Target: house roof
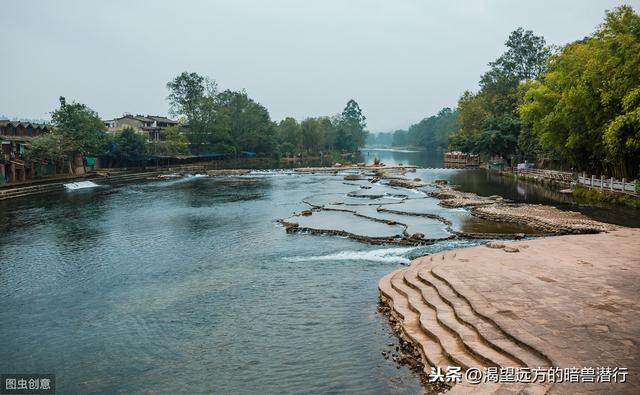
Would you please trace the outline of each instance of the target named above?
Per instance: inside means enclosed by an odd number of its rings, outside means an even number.
[[[147,118],[151,119],[155,121],[160,122],[172,124],[178,124],[179,122],[175,120],[170,119],[166,117],[160,116],[151,115],[147,115]]]
[[[35,129],[38,129],[47,130],[51,127],[49,125],[45,124],[26,122],[15,121],[5,120],[0,120],[0,127],[5,126],[11,126],[16,127],[21,126],[25,128],[31,127]]]
[[[126,114],[119,118],[115,118],[114,121],[122,119],[127,118],[133,119],[144,123],[148,123],[159,122],[171,124],[178,124],[178,121],[173,120],[166,117],[153,115],[149,115],[145,116],[140,114],[134,115],[130,114]]]

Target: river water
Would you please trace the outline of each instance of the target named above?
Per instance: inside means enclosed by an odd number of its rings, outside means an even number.
[[[0,373],[55,373],[59,393],[331,393],[416,394],[421,386],[414,373],[382,357],[396,342],[384,317],[377,313],[377,281],[385,274],[426,253],[475,244],[480,241],[448,240],[421,247],[375,246],[341,237],[286,233],[277,220],[310,207],[302,200],[326,198],[327,194],[343,196],[354,187],[344,183],[343,177],[324,175],[292,175],[285,172],[257,172],[249,176],[221,178],[197,177],[159,181],[155,180],[115,187],[103,186],[0,202]],[[456,227],[503,231],[469,219],[465,211],[439,208],[441,214],[458,219]],[[417,171],[416,176],[426,181],[442,178],[453,180],[465,171],[434,169]],[[435,200],[419,195],[406,204],[438,207]],[[441,226],[433,225],[433,232],[442,232]]]

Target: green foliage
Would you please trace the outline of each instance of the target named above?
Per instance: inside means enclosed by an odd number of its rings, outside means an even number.
[[[550,58],[547,72],[541,79],[522,86],[523,99],[518,111],[522,119],[539,139],[542,148],[564,158],[579,169],[596,173],[609,172],[616,176],[629,178],[637,176],[640,163],[640,113],[638,109],[640,82],[640,18],[629,6],[621,6],[607,13],[604,22],[591,37],[565,46],[561,51]]]
[[[104,129],[104,125],[98,116],[97,113],[85,105],[75,102],[68,104],[64,97],[60,97],[60,107],[52,113],[52,123],[57,134],[59,134],[64,142],[65,150],[66,155],[80,154],[84,156],[89,155],[97,155],[101,154],[107,137]]]
[[[293,117],[288,117],[281,121],[277,128],[277,133],[279,140],[280,138],[282,152],[289,155],[294,155],[302,150],[302,131],[298,122]]]
[[[458,116],[456,111],[447,107],[439,111],[437,115],[431,116],[409,127],[407,137],[409,145],[427,148],[447,148],[449,141],[449,136],[456,126]]]
[[[127,127],[116,133],[116,135],[110,138],[107,144],[106,156],[116,160],[121,163],[126,163],[140,161],[146,161],[148,153],[146,138],[131,127]]]
[[[64,138],[62,134],[56,131],[51,131],[53,132],[43,134],[36,137],[32,140],[30,145],[27,146],[27,155],[30,159],[42,162],[51,163],[55,163],[59,161],[67,159],[67,146]]]
[[[397,147],[406,147],[409,145],[408,132],[405,130],[397,130],[392,133],[392,146]]]
[[[360,147],[364,146],[368,132],[366,130],[366,117],[363,115],[358,103],[352,99],[348,101],[341,115],[337,120],[336,129],[337,129],[335,143],[335,147],[340,150],[354,152]]]
[[[577,186],[573,193],[573,195],[579,203],[588,204],[601,203],[633,207],[640,210],[640,199],[634,196],[627,194],[614,193],[605,191],[600,191],[595,189],[591,189],[581,186]]]
[[[277,144],[276,131],[266,108],[250,98],[245,91],[236,92],[228,90],[218,93],[216,82],[195,73],[188,73],[184,72],[166,85],[170,92],[168,97],[172,113],[176,115],[184,115],[187,119],[189,125],[187,135],[193,153],[200,154],[215,151],[219,152],[236,153],[242,151],[253,151],[261,153],[272,153],[278,150]]]
[[[163,156],[174,156],[189,155],[189,140],[183,132],[180,127],[173,126],[167,128],[162,131],[162,140],[151,144],[151,153]]]
[[[449,138],[451,134],[456,128],[458,120],[458,112],[447,107],[439,111],[438,114],[425,118],[419,122],[410,126],[408,130],[397,130],[393,132],[386,133],[370,134],[367,139],[367,144],[372,145],[377,145],[403,147],[420,147],[429,149],[436,148],[446,148],[449,143]]]
[[[334,119],[326,117],[308,118],[299,124],[294,118],[286,118],[278,124],[271,121],[269,113],[266,108],[249,97],[245,91],[234,91],[226,90],[218,93],[216,82],[194,73],[184,72],[168,83],[170,105],[172,114],[185,116],[189,125],[186,132],[191,151],[196,154],[215,152],[237,153],[241,151],[251,151],[278,156],[282,153],[292,155],[305,151],[309,153],[318,153],[335,149],[353,151],[363,145],[367,135],[365,118],[358,104],[353,99],[348,102],[342,114]]]
[[[237,151],[251,151],[267,153],[273,152],[276,148],[275,131],[268,112],[266,108],[248,97],[245,91],[237,92],[227,90],[217,95],[218,106],[217,110],[223,118],[229,136]]]
[[[170,113],[175,116],[181,115],[186,117],[190,120],[197,119],[201,110],[202,101],[205,96],[214,96],[217,90],[217,86],[216,82],[195,73],[190,73],[184,72],[166,84],[170,93],[167,98],[170,104]]]
[[[303,148],[308,152],[319,152],[322,148],[322,143],[323,135],[321,126],[320,121],[316,118],[307,118],[300,124],[302,135]]]
[[[508,49],[497,59],[489,64],[490,68],[480,79],[480,91],[476,93],[466,92],[462,95],[458,103],[457,131],[451,136],[450,146],[463,151],[508,158],[517,154],[524,156],[527,152],[517,149],[522,127],[516,110],[521,97],[519,89],[520,84],[539,77],[544,72],[550,51],[545,46],[544,37],[534,35],[532,31],[527,31],[520,28],[511,33],[505,44]],[[527,150],[533,149],[528,145]]]

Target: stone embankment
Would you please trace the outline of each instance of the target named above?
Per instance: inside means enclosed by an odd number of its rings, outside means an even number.
[[[528,204],[494,204],[474,207],[471,212],[476,216],[485,219],[502,222],[511,222],[524,224],[549,233],[558,234],[577,234],[606,232],[614,230],[618,228],[617,226],[593,220],[578,212],[564,211],[551,206]]]
[[[550,206],[535,204],[511,203],[499,196],[482,197],[472,193],[457,191],[442,183],[435,183],[440,190],[430,195],[441,200],[440,205],[451,208],[458,207],[467,207],[474,216],[492,221],[517,223],[530,226],[549,234],[583,234],[605,232],[616,230],[617,226],[590,219],[581,213],[563,210]]]
[[[596,235],[575,235],[490,245],[449,251],[416,259],[408,266],[393,272],[382,278],[379,283],[381,310],[389,315],[393,328],[404,341],[411,343],[400,359],[410,362],[419,357],[414,365],[428,375],[433,367],[459,366],[464,371],[470,368],[563,368],[594,369],[595,376],[600,368],[612,367],[629,370],[624,383],[532,383],[490,383],[473,384],[464,380],[452,387],[451,394],[497,394],[640,393],[640,347],[637,341],[640,336],[640,310],[638,306],[640,275],[640,230],[626,228]]]

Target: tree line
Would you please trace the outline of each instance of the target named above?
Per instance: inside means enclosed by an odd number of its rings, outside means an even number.
[[[400,147],[425,148],[435,148],[446,149],[449,143],[449,135],[456,129],[458,116],[457,110],[446,107],[439,111],[438,114],[425,118],[419,122],[412,125],[406,130],[402,129],[391,132],[371,134],[367,140],[367,144]]]
[[[490,69],[481,77],[479,92],[465,92],[458,101],[457,125],[450,137],[450,148],[492,156],[499,156],[513,163],[522,160],[542,160],[552,165],[595,173],[606,173],[619,177],[636,178],[640,171],[640,18],[630,6],[622,6],[607,12],[603,22],[592,35],[559,48],[549,48],[543,38],[521,28],[511,33],[506,43],[507,51],[490,64]]]
[[[84,104],[75,102],[69,103],[61,96],[59,108],[52,112],[52,131],[33,139],[28,149],[28,156],[33,160],[50,163],[63,167],[65,163],[69,165],[69,172],[73,171],[72,161],[77,157],[95,156],[103,158],[107,167],[142,163],[155,156],[199,156],[206,157],[211,155],[236,156],[244,152],[278,158],[283,155],[292,156],[303,156],[327,153],[354,152],[364,144],[367,134],[365,118],[356,100],[349,100],[341,114],[329,117],[307,118],[299,122],[290,116],[279,122],[272,121],[266,108],[249,97],[246,91],[219,90],[215,81],[195,73],[183,72],[167,83],[170,113],[180,118],[180,125],[163,129],[161,133],[161,141],[149,143],[143,134],[131,127],[126,127],[113,133],[108,133],[104,123],[95,111]]]
[[[314,154],[331,151],[354,152],[364,144],[367,134],[365,118],[356,100],[349,100],[341,114],[330,117],[307,118],[299,122],[290,116],[277,123],[272,121],[266,108],[250,98],[245,91],[219,91],[216,82],[206,77],[193,73],[184,72],[168,83],[170,110],[172,115],[182,117],[188,126],[186,133],[193,153],[221,152],[236,154],[243,151],[280,155],[295,155]]]
[[[486,159],[501,158],[512,165],[525,160],[541,162],[546,166],[590,172],[596,174],[606,173],[618,177],[635,178],[640,175],[640,16],[629,6],[622,6],[606,12],[603,23],[589,36],[561,47],[549,47],[542,36],[535,35],[532,31],[519,28],[511,33],[505,43],[507,50],[489,65],[489,70],[480,77],[478,92],[465,91],[458,100],[456,109],[445,108],[436,115],[424,119],[405,130],[398,130],[369,136],[367,144],[406,147],[445,148],[480,154]]]

